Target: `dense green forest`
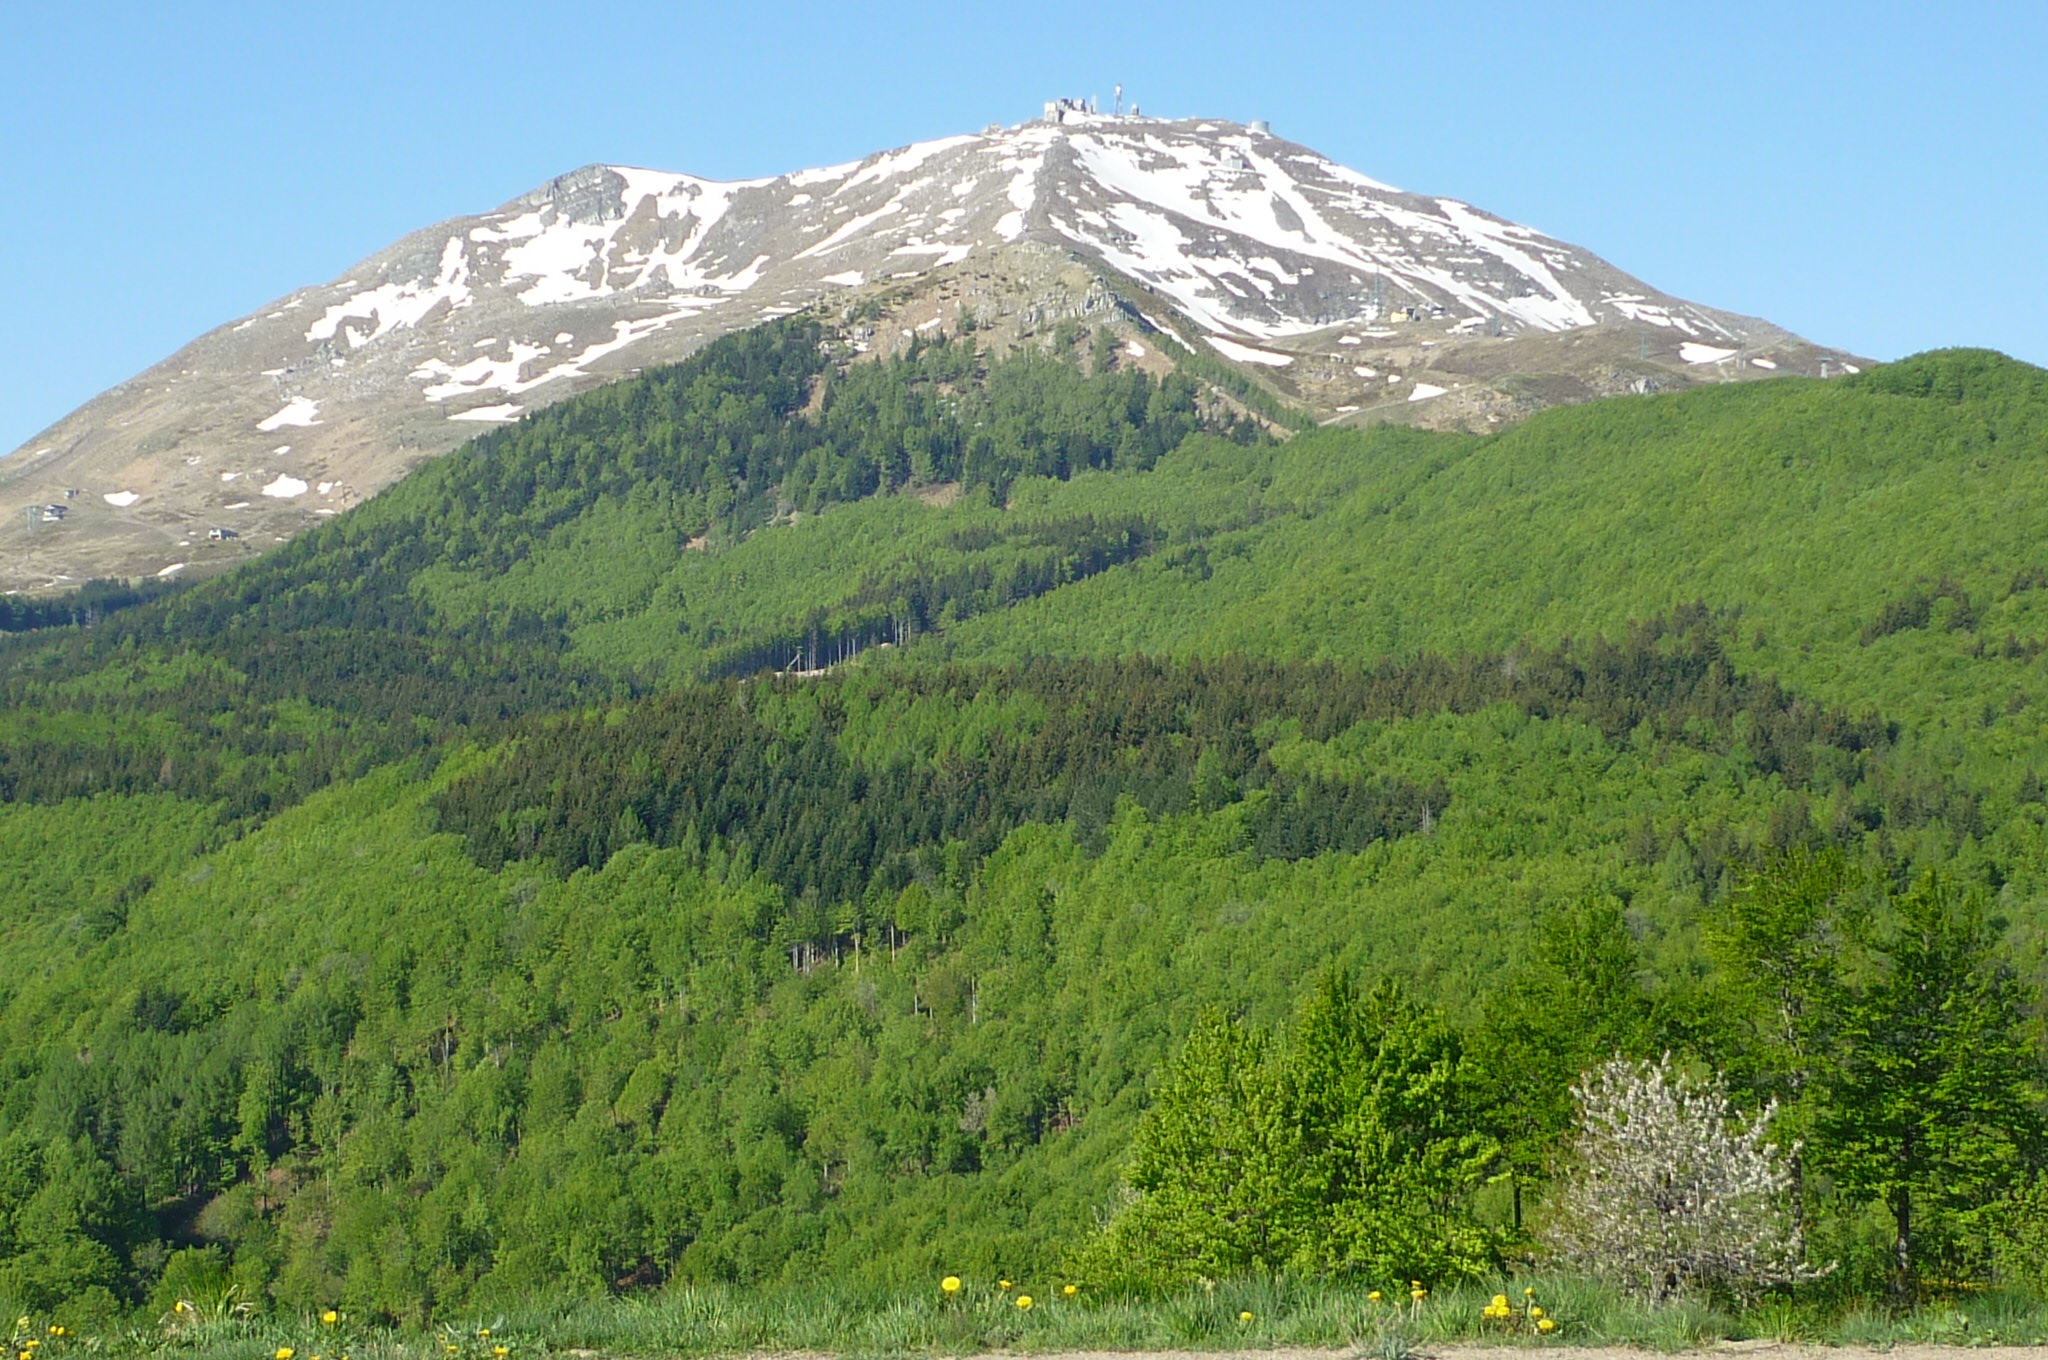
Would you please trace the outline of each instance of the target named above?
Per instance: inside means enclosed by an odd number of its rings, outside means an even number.
[[[2048,950],[2047,644],[2048,374],[1981,351],[1943,351],[1833,382],[1786,379],[1552,411],[1496,436],[1320,429],[1275,442],[1196,376],[1146,377],[1101,336],[994,361],[964,335],[853,363],[815,322],[795,317],[493,432],[238,573],[147,600],[111,594],[9,623],[0,715],[0,1298],[107,1320],[222,1296],[416,1322],[547,1292],[1066,1269],[1105,1285],[1171,1284],[1188,1265],[1454,1278],[1536,1251],[1579,1072],[1613,1054],[1682,1053],[1810,1145],[1800,1200],[1836,1292],[2029,1277],[2019,1207],[2039,1201],[2039,1006]],[[1257,1242],[1156,1198],[1166,1185],[1216,1183],[1206,1146],[1256,1147],[1286,1204],[1345,1205],[1346,1239],[1280,1215]],[[1913,1142],[1909,1070],[1937,1042],[1995,1055],[1972,1106],[1921,1102],[1978,1141],[1893,1175],[1886,1150]],[[1409,1145],[1430,1216],[1360,1199],[1345,1165]],[[1438,1093],[1304,1152],[1273,1128],[1313,1129],[1402,1082]],[[1978,1020],[1966,1033],[1910,1011],[1935,984]],[[1178,1241],[1175,1267],[1129,1245]]]

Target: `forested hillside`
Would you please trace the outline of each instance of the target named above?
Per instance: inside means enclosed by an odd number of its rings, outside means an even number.
[[[1939,352],[1834,383],[1790,379],[1549,412],[1499,436],[1317,430],[1277,443],[1192,378],[1151,379],[1087,336],[994,363],[963,336],[858,364],[798,317],[493,433],[242,572],[93,619],[13,634],[0,706],[0,940],[0,1296],[111,1317],[241,1285],[251,1299],[419,1320],[548,1288],[626,1292],[674,1280],[911,1279],[946,1269],[1085,1268],[1154,1087],[1206,1008],[1257,1028],[1285,1022],[1331,963],[1400,985],[1507,1102],[1473,1104],[1490,1161],[1469,1210],[1508,1243],[1515,1206],[1540,1209],[1578,1060],[1673,1047],[1731,1072],[1745,1100],[1780,1093],[1729,927],[1747,884],[1818,856],[1864,888],[1828,899],[1848,924],[1892,921],[1931,869],[1974,904],[2009,983],[2039,992],[2048,921],[2043,652],[2048,650],[2048,374],[1984,352]],[[1845,1172],[1807,1187],[1848,1280],[1887,1270],[1881,1196]],[[1929,1210],[1928,1269],[1980,1269],[1979,1203]],[[1568,983],[1600,1004],[1529,1003]]]

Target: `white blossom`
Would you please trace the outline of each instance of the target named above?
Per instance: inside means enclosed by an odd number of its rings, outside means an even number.
[[[1803,1237],[1788,1204],[1793,1178],[1788,1157],[1766,1141],[1775,1103],[1745,1121],[1736,1117],[1720,1078],[1695,1079],[1675,1068],[1668,1054],[1655,1063],[1615,1059],[1587,1074],[1573,1090],[1580,1109],[1573,1164],[1558,1186],[1555,1220],[1547,1235],[1553,1256],[1565,1267],[1604,1278],[1640,1296],[1661,1301],[1695,1284],[1742,1295],[1824,1274],[1805,1265]]]

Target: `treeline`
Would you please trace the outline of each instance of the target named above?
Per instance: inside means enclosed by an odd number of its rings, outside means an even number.
[[[171,793],[192,800],[227,822],[266,817],[327,785],[403,757],[430,752],[457,733],[489,734],[515,718],[630,693],[625,685],[590,674],[546,650],[325,628],[273,633],[235,628],[209,640],[203,649],[76,646],[16,667],[0,682],[0,802],[42,803],[107,794]]]
[[[0,595],[0,633],[18,633],[64,626],[90,627],[114,613],[163,598],[183,587],[181,582],[158,580],[129,581],[97,578],[61,595],[43,596]]]
[[[744,676],[767,670],[813,671],[852,659],[863,650],[882,645],[900,645],[953,623],[1036,598],[1149,554],[1162,537],[1142,516],[1085,516],[956,531],[942,547],[956,559],[945,564],[915,557],[875,571],[835,608],[819,607],[791,631],[714,651],[704,667],[710,676]]]
[[[1274,767],[1254,714],[1279,717],[1309,686],[1339,678],[1314,668],[1256,663],[1190,667],[1137,660],[1095,663],[1050,661],[1016,670],[694,686],[611,711],[537,725],[506,757],[452,785],[435,800],[442,828],[462,835],[479,865],[495,870],[512,861],[544,861],[563,873],[600,865],[634,842],[728,851],[789,893],[798,913],[789,938],[816,947],[848,946],[864,926],[862,913],[838,908],[866,903],[869,932],[894,925],[890,905],[913,883],[956,889],[1011,832],[1028,823],[1070,823],[1082,844],[1098,846],[1123,799],[1155,815],[1214,810],[1250,799],[1245,837],[1256,855],[1292,860],[1412,833],[1446,809],[1445,790],[1384,778],[1343,779],[1290,773]],[[964,715],[925,730],[926,742],[887,732],[889,716],[957,709]]]

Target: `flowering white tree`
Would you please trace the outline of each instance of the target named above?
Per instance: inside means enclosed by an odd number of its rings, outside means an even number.
[[[1546,1236],[1559,1264],[1609,1280],[1639,1296],[1662,1301],[1694,1284],[1745,1295],[1772,1286],[1822,1275],[1805,1264],[1803,1238],[1787,1200],[1793,1177],[1786,1155],[1765,1141],[1774,1103],[1747,1120],[1737,1119],[1720,1078],[1696,1079],[1675,1068],[1668,1054],[1655,1063],[1615,1059],[1588,1073],[1573,1090],[1579,1108],[1573,1162],[1557,1188],[1555,1219]]]

